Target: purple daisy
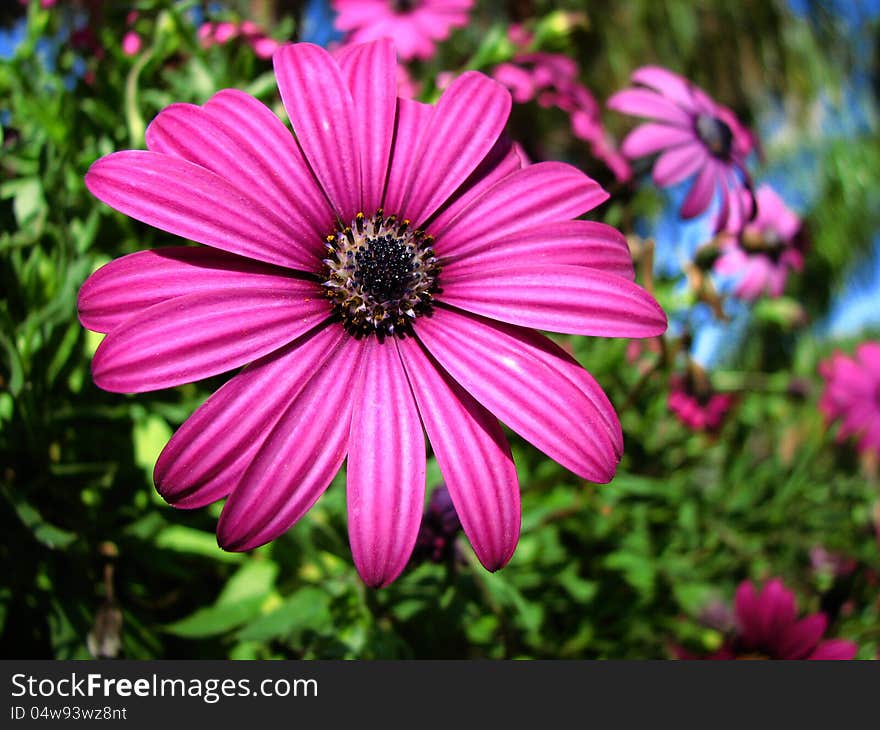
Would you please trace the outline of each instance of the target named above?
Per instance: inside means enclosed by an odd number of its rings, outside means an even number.
[[[667,401],[668,408],[684,426],[694,431],[715,431],[719,429],[732,406],[734,399],[731,394],[714,392],[704,373],[701,377],[694,377],[690,374],[678,373],[670,378],[670,391]]]
[[[403,60],[415,59],[428,60],[436,54],[436,43],[448,39],[453,29],[467,24],[474,0],[331,0],[331,4],[337,15],[334,23],[335,27],[348,33],[348,43],[360,43],[385,38],[391,39]]]
[[[743,581],[737,589],[734,606],[735,616],[735,633],[719,651],[704,658],[721,660],[738,659],[817,660],[847,660],[855,658],[858,648],[853,642],[841,639],[823,639],[829,623],[826,616],[819,612],[799,619],[794,595],[779,578],[772,578],[758,592],[750,581]],[[682,658],[700,658],[681,652]]]
[[[729,233],[721,237],[721,255],[714,264],[714,271],[723,276],[735,277],[734,295],[752,302],[763,294],[772,297],[779,297],[783,292],[788,274],[791,270],[800,271],[803,267],[802,239],[800,235],[802,228],[801,221],[769,185],[760,185],[755,194],[757,213],[754,220],[746,224],[739,234]]]
[[[702,90],[683,77],[661,67],[647,66],[634,71],[630,79],[640,86],[618,92],[609,99],[608,106],[620,112],[652,120],[633,130],[623,141],[621,148],[626,157],[635,158],[660,153],[653,167],[653,181],[660,187],[673,186],[695,176],[694,181],[680,208],[682,218],[693,218],[708,209],[717,193],[720,197],[720,206],[715,216],[715,232],[725,228],[738,231],[752,216],[755,207],[750,195],[743,196],[740,191],[752,189],[746,168],[746,159],[754,146],[754,138],[742,125],[731,110],[716,103]]]
[[[425,429],[463,527],[482,564],[494,571],[508,562],[520,534],[520,504],[516,472],[499,419],[546,454],[586,480],[608,482],[623,450],[620,426],[612,405],[592,377],[562,349],[530,328],[585,335],[643,337],[664,332],[666,317],[652,297],[634,283],[632,265],[623,235],[605,224],[573,219],[607,199],[600,186],[573,167],[550,162],[523,167],[502,134],[512,102],[506,89],[480,73],[466,72],[452,83],[434,107],[396,97],[396,60],[391,42],[380,41],[347,48],[335,57],[310,43],[284,46],[273,56],[277,81],[294,134],[261,102],[237,90],[221,90],[202,107],[177,103],[160,112],[147,131],[148,151],[120,151],[96,161],[85,178],[89,190],[103,202],[137,220],[205,245],[138,252],[109,263],[89,278],[79,295],[80,319],[87,328],[106,333],[91,368],[96,385],[113,392],[140,392],[175,386],[246,366],[207,400],[179,429],[157,460],[154,477],[161,496],[177,507],[196,508],[227,497],[218,526],[218,543],[227,550],[249,550],[280,536],[314,504],[346,459],[349,539],[358,571],[369,586],[388,585],[406,565],[418,533],[425,496]]]
[[[840,419],[841,424],[837,433],[837,440],[841,441],[855,434],[859,439],[857,446],[859,451],[880,455],[880,342],[867,341],[857,346],[854,359],[838,351],[820,364],[820,373],[827,382],[818,406],[829,422]]]

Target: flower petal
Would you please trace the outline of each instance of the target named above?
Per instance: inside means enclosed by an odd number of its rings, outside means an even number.
[[[362,208],[368,216],[381,207],[394,128],[396,108],[396,58],[393,44],[389,39],[384,39],[376,42],[343,47],[336,56],[337,60],[350,89],[358,115],[357,131],[361,156],[361,178]]]
[[[424,437],[418,411],[393,337],[381,344],[375,337],[366,342],[361,387],[352,414],[347,471],[347,504],[349,537],[356,568],[366,584],[375,588],[387,585],[399,575],[409,560],[418,534],[424,502],[426,461]]]
[[[506,177],[522,168],[522,162],[511,140],[503,134],[486,157],[452,196],[441,206],[427,223],[428,228],[438,231],[442,230],[461,212],[485,192]]]
[[[328,354],[324,364],[319,367],[276,422],[225,505],[217,527],[218,543],[226,550],[240,551],[249,550],[275,539],[307,512],[327,487],[342,464],[347,451],[352,408],[352,392],[358,392],[363,343],[345,335]]]
[[[687,128],[691,128],[693,121],[692,116],[673,101],[657,93],[644,89],[628,89],[615,93],[607,102],[607,107],[622,113],[652,119]]]
[[[665,149],[695,141],[695,136],[693,131],[685,128],[655,123],[646,123],[637,127],[628,134],[621,145],[621,150],[627,157],[636,158],[653,154]]]
[[[606,224],[591,221],[576,220],[564,222],[540,225],[517,232],[493,242],[491,246],[475,250],[463,256],[452,256],[442,260],[444,279],[461,274],[509,266],[546,265],[573,265],[597,269],[633,280],[634,274],[632,258],[625,238],[618,230]]]
[[[86,280],[79,292],[77,306],[81,323],[92,331],[107,333],[126,319],[155,304],[177,297],[198,292],[216,292],[232,287],[262,287],[285,286],[292,272],[210,248],[187,246],[141,251],[118,258],[99,269]]]
[[[311,218],[311,228],[323,236],[333,229],[335,222],[333,209],[323,190],[311,170],[291,131],[266,105],[244,92],[234,89],[224,89],[212,96],[204,105],[204,111],[238,129],[242,135],[250,139],[252,145],[259,154],[273,163],[277,185],[286,188],[289,203]]]
[[[311,212],[297,205],[298,193],[288,189],[286,178],[279,174],[277,167],[278,150],[267,150],[258,145],[259,138],[247,134],[237,125],[230,125],[223,116],[191,104],[174,104],[164,109],[151,123],[146,132],[147,144],[151,150],[186,160],[212,171],[247,193],[264,202],[286,225],[288,230],[298,232],[298,236],[291,239],[291,244],[302,248],[304,255],[312,254],[314,268],[320,265],[321,241],[327,230],[316,226]],[[318,192],[316,183],[306,178],[307,186]]]
[[[657,159],[652,171],[653,180],[659,187],[665,187],[679,183],[694,174],[702,167],[708,167],[708,154],[699,143],[694,144],[675,147],[663,152]]]
[[[683,219],[693,218],[707,209],[712,201],[717,183],[717,171],[715,165],[710,162],[701,169],[682,204],[679,213]]]
[[[827,619],[823,613],[817,613],[804,618],[787,626],[776,639],[777,659],[804,659],[813,650],[817,647],[827,627]]]
[[[617,275],[577,266],[517,263],[490,270],[473,270],[455,275],[444,271],[441,301],[471,312],[509,323],[544,330],[574,334],[613,337],[649,337],[661,335],[667,327],[666,316],[655,300],[640,286]]]
[[[407,190],[406,184],[410,168],[415,165],[421,136],[427,127],[433,113],[433,106],[408,99],[398,98],[397,103],[397,111],[383,207],[386,212],[400,215]]]
[[[231,370],[265,355],[285,345],[330,316],[329,304],[315,283],[290,278],[282,286],[234,288],[214,292],[190,294],[157,304],[128,319],[104,338],[94,356],[92,366],[93,379],[99,387],[112,392],[145,392],[190,382]]]
[[[631,74],[631,81],[651,87],[678,104],[685,109],[694,109],[694,87],[687,79],[664,68],[657,66],[643,66]]]
[[[853,642],[841,639],[832,639],[821,642],[814,652],[808,658],[811,660],[851,660],[855,658],[858,651],[858,646]]]
[[[460,256],[518,231],[533,227],[539,224],[575,218],[608,199],[608,195],[596,182],[574,167],[563,163],[543,162],[522,169],[506,177],[479,197],[446,226],[430,230],[436,237],[434,249],[439,256]]]
[[[622,436],[618,419],[608,399],[587,371],[546,338],[534,332],[438,307],[431,316],[418,319],[415,326],[416,334],[443,368],[480,403],[512,429],[553,459],[580,476],[595,482],[607,482],[612,478],[622,450]]]
[[[161,452],[154,469],[154,480],[158,490],[165,500],[178,508],[196,508],[225,497],[235,488],[281,414],[338,345],[346,333],[339,326],[318,329],[247,367],[213,394],[184,422]]]
[[[360,186],[361,178],[360,149],[356,131],[355,108],[352,95],[337,63],[325,49],[308,43],[282,45],[274,54],[273,63],[281,97],[300,145],[311,167],[342,221],[348,223],[362,207]]]
[[[411,338],[398,343],[426,430],[458,516],[480,562],[490,571],[498,570],[508,562],[519,539],[521,518],[519,485],[508,442],[497,420],[481,406],[444,371],[436,365],[416,340]]]
[[[266,262],[308,271],[314,268],[315,257],[293,243],[293,231],[260,201],[211,171],[188,161],[149,151],[132,150],[119,152],[101,158],[92,165],[85,178],[88,189],[100,200],[128,216],[170,233],[232,253]]]
[[[449,198],[488,154],[496,143],[507,121],[512,103],[509,92],[500,84],[478,72],[469,71],[458,77],[442,94],[422,135],[414,163],[410,168],[405,188],[407,192],[401,212],[419,226]]]

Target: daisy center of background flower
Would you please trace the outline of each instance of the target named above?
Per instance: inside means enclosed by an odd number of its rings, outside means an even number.
[[[401,14],[408,13],[414,10],[418,4],[418,0],[392,0],[391,4],[395,13]]]
[[[386,216],[380,209],[371,219],[359,212],[351,224],[326,237],[326,279],[323,284],[334,305],[334,313],[350,333],[357,337],[375,334],[382,338],[388,335],[403,337],[410,333],[412,320],[430,311],[437,288],[437,279],[440,267],[431,247],[433,238],[420,229],[412,229],[408,220],[399,221],[395,215]]]
[[[762,230],[755,229],[754,227],[747,227],[741,237],[741,244],[744,250],[752,254],[765,254],[775,262],[779,259],[783,252],[784,248],[784,242],[778,232],[772,228],[766,228]]]
[[[713,156],[723,159],[730,157],[733,138],[733,134],[729,126],[719,118],[706,114],[700,114],[696,121],[696,132],[699,138],[706,146]]]

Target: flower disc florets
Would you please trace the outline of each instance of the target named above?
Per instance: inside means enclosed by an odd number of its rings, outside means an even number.
[[[733,133],[729,125],[717,117],[706,114],[700,114],[696,121],[696,131],[699,138],[706,146],[714,157],[725,160],[730,158],[733,141]]]
[[[403,337],[411,333],[412,320],[431,311],[434,294],[438,293],[437,278],[440,268],[431,246],[433,238],[420,229],[411,229],[409,220],[398,220],[396,215],[385,216],[381,208],[371,219],[359,212],[352,224],[326,237],[328,257],[324,260],[327,276],[323,284],[328,296],[334,301],[334,313],[353,336],[360,337],[375,333],[381,339],[389,335]]]

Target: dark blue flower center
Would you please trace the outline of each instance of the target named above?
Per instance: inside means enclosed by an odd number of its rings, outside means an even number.
[[[400,299],[406,292],[412,279],[415,266],[415,256],[412,248],[390,233],[377,238],[367,239],[365,247],[354,253],[355,266],[353,276],[354,281],[358,284],[377,302],[383,302]]]
[[[699,138],[706,146],[712,155],[720,159],[729,159],[732,147],[733,134],[729,126],[719,118],[704,114],[700,114],[696,121],[696,132]]]

